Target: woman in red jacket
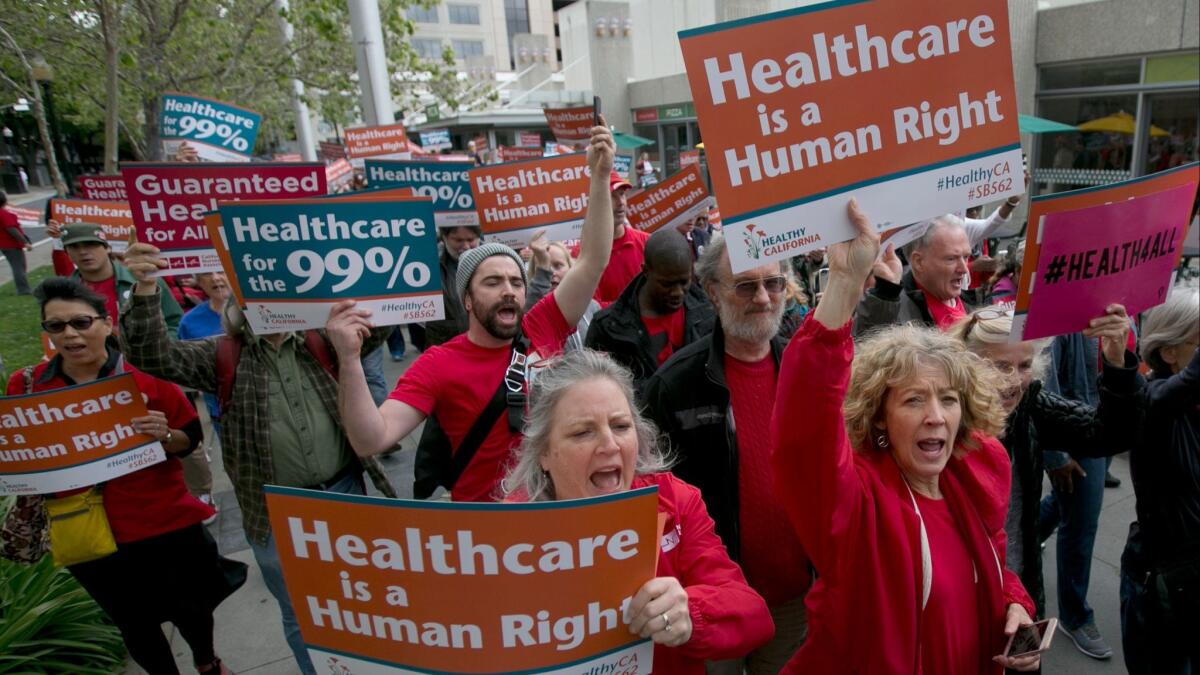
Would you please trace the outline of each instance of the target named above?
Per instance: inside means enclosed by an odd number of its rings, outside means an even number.
[[[855,349],[849,323],[879,249],[879,235],[852,200],[848,212],[859,233],[856,239],[829,247],[830,279],[821,303],[791,342],[782,361],[772,429],[777,493],[794,497],[783,502],[819,575],[808,595],[809,636],[785,672],[806,673],[1000,673],[1004,667],[1031,671],[1039,666],[1038,656],[1009,659],[1001,656],[1009,636],[1029,620],[1035,608],[1017,577],[1004,569],[1005,547],[1004,525],[1011,474],[1007,453],[992,436],[1003,428],[1005,414],[999,402],[1000,374],[953,339],[927,328],[895,327],[875,335]]]
[[[166,461],[108,480],[103,486],[104,509],[117,546],[116,553],[67,568],[118,627],[133,660],[151,675],[179,675],[173,650],[160,625],[165,621],[173,622],[189,646],[199,673],[229,673],[215,653],[213,642],[213,608],[236,588],[222,570],[215,542],[200,523],[214,512],[186,491],[179,457],[195,450],[203,436],[196,412],[177,386],[158,380],[128,366],[110,341],[113,317],[107,316],[104,299],[74,280],[52,277],[34,291],[41,305],[42,326],[55,340],[59,353],[50,361],[13,373],[6,393],[15,395],[59,389],[125,372],[131,373],[146,402],[149,414],[131,419],[133,430],[158,439],[167,455]]]
[[[569,352],[537,372],[531,386],[529,412],[517,461],[502,484],[509,499],[536,501],[592,497],[657,485],[660,520],[665,520],[657,566],[657,577],[645,582],[629,603],[626,615],[630,632],[655,642],[653,673],[667,675],[704,674],[704,661],[740,658],[770,640],[775,630],[765,602],[747,583],[740,568],[729,558],[698,490],[666,472],[668,463],[657,448],[657,430],[635,408],[631,373],[604,355],[589,349]]]

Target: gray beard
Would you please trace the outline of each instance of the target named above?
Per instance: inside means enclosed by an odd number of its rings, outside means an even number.
[[[717,307],[722,329],[726,335],[734,338],[740,341],[754,343],[766,343],[779,332],[784,308],[784,304],[781,298],[774,313],[752,315],[746,318],[736,314],[734,309],[720,303]],[[769,322],[762,319],[769,316]]]

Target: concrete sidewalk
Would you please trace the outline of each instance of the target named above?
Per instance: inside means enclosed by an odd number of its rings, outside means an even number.
[[[290,675],[299,672],[283,637],[278,606],[266,588],[242,533],[239,513],[229,480],[221,466],[220,457],[213,454],[214,493],[222,513],[211,527],[224,555],[249,564],[247,584],[222,604],[215,614],[216,625],[215,640],[217,652],[234,673],[260,675]],[[1121,488],[1107,489],[1094,552],[1089,600],[1095,612],[1097,626],[1114,650],[1113,659],[1098,661],[1081,654],[1061,631],[1055,638],[1051,652],[1043,660],[1043,673],[1079,675],[1099,673],[1123,674],[1127,672],[1122,659],[1119,616],[1119,566],[1129,523],[1134,519],[1134,500],[1127,456],[1119,456],[1114,461],[1110,471],[1122,480]],[[395,487],[406,497],[411,496],[412,472],[417,432],[403,443],[402,450],[383,460]],[[1049,615],[1057,616],[1055,557],[1055,540],[1053,536],[1046,544],[1043,562]],[[194,672],[189,649],[170,624],[166,624],[181,673]],[[386,362],[385,370],[389,384],[393,384],[414,359],[415,351],[410,347],[409,358],[401,363]],[[140,667],[130,664],[124,672],[128,675],[146,675]],[[1049,494],[1050,486],[1046,481],[1042,494]],[[868,638],[863,637],[863,647],[869,647]]]
[[[277,603],[266,587],[242,531],[240,510],[234,497],[230,480],[224,470],[218,450],[210,453],[215,499],[220,509],[217,521],[209,526],[223,556],[246,563],[249,567],[247,583],[223,603],[215,613],[215,644],[217,653],[232,671],[239,674],[268,675],[290,675],[299,672],[283,636],[281,618]],[[392,483],[402,497],[411,497],[414,454],[419,431],[403,441],[401,450],[381,459]],[[164,624],[164,629],[170,637],[180,673],[194,673],[190,649],[171,624]],[[385,357],[385,372],[389,386],[393,386],[400,374],[414,361],[417,351],[409,344],[409,357],[398,364]],[[142,668],[129,661],[124,675],[147,675]],[[368,480],[368,493],[374,493],[374,489]]]

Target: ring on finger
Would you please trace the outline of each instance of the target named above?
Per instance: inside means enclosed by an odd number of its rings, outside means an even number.
[[[664,612],[661,616],[664,622],[664,631],[669,632],[671,631],[671,622],[669,616],[669,612]]]

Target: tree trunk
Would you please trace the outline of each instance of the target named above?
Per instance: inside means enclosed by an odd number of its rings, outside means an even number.
[[[67,196],[69,192],[66,182],[59,168],[55,149],[43,104],[41,87],[34,77],[32,71],[28,71],[28,78],[33,95],[32,99],[34,116],[36,121],[40,138],[46,158],[47,167],[53,184],[57,193],[61,197]]]
[[[150,96],[143,99],[145,151],[151,161],[163,161],[163,152],[160,137],[159,112],[159,101],[157,97]]]
[[[105,127],[104,174],[116,174],[118,168],[119,126],[119,82],[118,78],[119,38],[119,20],[115,6],[111,0],[96,0],[99,11],[104,42],[105,56]]]

